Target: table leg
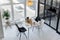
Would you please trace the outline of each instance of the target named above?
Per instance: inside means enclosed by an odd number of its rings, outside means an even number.
[[[28,29],[28,40],[29,38],[29,27]]]

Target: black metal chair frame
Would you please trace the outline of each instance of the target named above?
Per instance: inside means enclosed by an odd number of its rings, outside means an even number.
[[[21,38],[21,33],[23,33],[27,39],[27,37],[25,33],[27,30],[23,27],[20,28],[18,25],[18,24],[15,23],[16,27],[17,27],[19,32],[17,36],[20,34],[20,40]]]

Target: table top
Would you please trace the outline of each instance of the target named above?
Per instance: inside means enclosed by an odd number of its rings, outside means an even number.
[[[39,26],[40,24],[33,19],[33,20],[31,21],[36,23],[31,25],[29,24],[24,21],[21,22],[23,23],[19,23],[18,26],[21,27],[30,28],[35,26]],[[43,20],[44,19],[41,19],[41,24]]]

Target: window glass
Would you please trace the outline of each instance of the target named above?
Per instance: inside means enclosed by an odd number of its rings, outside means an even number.
[[[35,0],[31,1],[33,2],[33,5],[32,6],[28,6],[26,3],[26,16],[29,17],[36,17],[37,14],[36,13],[37,1]],[[27,1],[26,0],[26,2],[27,2]]]
[[[41,3],[44,3],[44,0],[40,0]]]
[[[24,3],[26,1],[24,0],[13,0],[13,3]]]
[[[57,0],[53,0],[53,6],[56,7]]]
[[[14,20],[17,20],[24,17],[24,4],[16,4],[18,5],[14,5]]]
[[[46,0],[46,4],[48,5],[51,5],[51,0]]]
[[[58,9],[59,7],[60,0],[57,0],[57,5],[56,3],[57,7]]]
[[[0,5],[2,4],[6,4],[11,2],[8,0],[0,0]]]
[[[44,9],[44,5],[40,4],[40,13],[43,13]]]
[[[51,18],[51,26],[56,29],[57,20],[57,16],[55,16]]]

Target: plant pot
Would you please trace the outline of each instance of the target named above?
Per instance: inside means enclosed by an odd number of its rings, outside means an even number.
[[[9,18],[4,18],[7,20],[9,20]]]
[[[5,22],[7,26],[10,24],[9,20],[6,20]]]
[[[10,21],[8,20],[10,19],[6,20],[5,21],[6,28],[10,27],[11,29]]]

